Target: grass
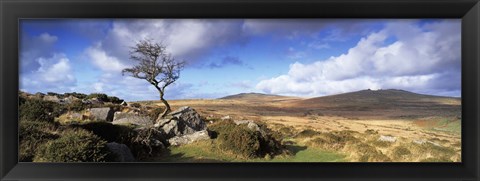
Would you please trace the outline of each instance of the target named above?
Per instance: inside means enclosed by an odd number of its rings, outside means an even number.
[[[277,162],[342,162],[346,161],[345,159],[345,155],[336,153],[334,152],[322,150],[317,148],[307,147],[307,148],[303,150],[299,150],[295,155],[286,157],[276,157],[268,161]]]
[[[435,127],[431,129],[433,129],[435,131],[448,132],[458,134],[462,133],[461,132],[461,120],[456,120],[444,119],[440,121],[439,121]]]
[[[209,140],[205,141],[199,141],[191,144],[175,147],[170,147],[169,150],[159,157],[158,157],[153,161],[168,162],[338,162],[345,161],[345,155],[339,154],[334,152],[326,151],[316,148],[297,145],[288,145],[287,148],[292,154],[291,155],[285,154],[277,155],[272,157],[267,155],[265,158],[255,158],[251,159],[230,152],[219,150],[216,140]]]

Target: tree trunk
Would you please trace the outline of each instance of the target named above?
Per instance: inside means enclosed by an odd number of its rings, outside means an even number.
[[[167,101],[163,98],[163,94],[160,94],[160,98],[164,105],[165,105],[165,109],[164,111],[160,116],[160,118],[164,118],[167,114],[171,112],[171,110],[170,106]]]

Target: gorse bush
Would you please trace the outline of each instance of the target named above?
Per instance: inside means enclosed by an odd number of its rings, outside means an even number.
[[[67,97],[71,96],[81,99],[83,99],[87,97],[87,95],[85,94],[74,92],[70,93],[65,93],[64,96]]]
[[[392,154],[394,159],[403,159],[407,156],[411,155],[411,151],[407,148],[404,146],[398,146],[393,149]]]
[[[85,104],[80,100],[76,100],[72,101],[69,105],[68,103],[66,106],[69,111],[81,111],[86,109],[91,108],[91,106],[87,104]]]
[[[336,151],[343,149],[348,143],[352,143],[357,142],[357,139],[353,136],[351,132],[345,131],[333,131],[335,132],[320,133],[322,134],[318,133],[316,137],[310,141],[310,144],[324,148],[324,149]]]
[[[106,146],[106,141],[88,131],[80,129],[68,129],[63,132],[61,137],[57,139],[53,140],[41,145],[38,149],[33,161],[36,162],[103,162],[108,161],[113,158],[112,155]]]
[[[22,103],[19,107],[19,116],[20,120],[33,121],[40,121],[53,122],[54,118],[57,117],[62,114],[65,110],[64,106],[60,104],[54,102],[39,100],[41,99],[26,99],[23,104]]]
[[[300,138],[306,138],[315,136],[321,133],[318,132],[310,129],[305,129],[307,130],[304,130],[298,133],[295,137]]]
[[[19,160],[22,162],[32,162],[35,152],[39,146],[51,140],[57,139],[59,136],[52,133],[57,129],[57,125],[53,123],[49,122],[25,121],[19,121]]]
[[[259,150],[260,152],[260,137],[259,133],[249,129],[244,125],[239,125],[233,129],[227,134],[220,134],[219,137],[222,142],[222,146],[228,150],[229,150],[247,157],[255,157],[260,155]]]
[[[93,94],[89,94],[86,98],[87,99],[91,99],[95,98],[101,101],[108,102],[108,100],[109,100],[107,95],[106,94],[98,93],[91,93]]]
[[[115,104],[119,104],[123,102],[124,100],[114,96],[108,96],[107,98],[107,102],[110,102]]]
[[[141,160],[141,159],[153,156],[161,152],[164,147],[163,146],[166,142],[166,140],[162,134],[158,131],[154,129],[137,129],[137,130],[132,127],[124,125],[114,125],[110,123],[106,122],[93,122],[80,125],[70,125],[71,128],[79,128],[84,129],[90,131],[101,138],[109,142],[115,142],[127,145],[130,149],[132,153],[137,159]],[[161,141],[159,143],[154,140]]]
[[[390,162],[391,160],[388,156],[384,155],[381,151],[378,150],[374,147],[370,145],[364,143],[361,143],[354,145],[356,152],[358,155],[359,156],[358,161],[363,162]]]
[[[123,125],[114,125],[108,122],[88,122],[90,123],[80,124],[75,124],[69,125],[70,128],[77,129],[84,129],[89,131],[103,139],[109,142],[113,142],[122,143],[124,144],[129,142],[129,140],[133,138],[135,135],[133,128]]]
[[[101,101],[106,102],[110,102],[115,104],[119,104],[123,102],[124,100],[119,98],[115,96],[109,96],[105,94],[101,93],[93,93],[85,97],[85,99],[91,99],[95,98]]]
[[[248,128],[247,124],[243,124],[237,125],[231,121],[220,121],[210,125],[209,129],[213,132],[212,135],[213,137],[218,139],[221,149],[229,151],[247,158],[259,157],[263,157],[268,154],[273,155],[278,153],[281,151],[281,147],[280,143],[269,135],[263,135],[258,131],[253,130]]]

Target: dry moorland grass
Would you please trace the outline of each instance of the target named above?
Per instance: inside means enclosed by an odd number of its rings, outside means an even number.
[[[456,99],[439,97],[419,96],[417,104],[412,100],[404,101],[405,103],[398,105],[391,103],[383,110],[372,100],[359,101],[348,105],[341,102],[336,105],[332,103],[337,99],[331,98],[327,102],[332,104],[328,106],[321,101],[314,102],[301,98],[277,96],[256,96],[228,99],[207,99],[175,100],[169,101],[173,109],[187,105],[195,109],[208,121],[216,121],[227,115],[236,120],[242,120],[246,119],[264,122],[271,129],[277,131],[285,144],[306,147],[305,151],[297,153],[311,156],[317,152],[337,153],[344,156],[331,160],[342,161],[381,162],[385,161],[402,162],[432,162],[461,161],[461,130],[460,101]],[[296,161],[303,160],[294,157],[273,158],[277,161]],[[186,147],[172,148],[177,154],[190,149]],[[163,106],[159,101],[149,101],[142,104]],[[380,136],[394,137],[395,141],[381,141]],[[246,161],[241,159],[230,159],[222,159],[224,161]],[[190,157],[194,158],[196,154],[186,151]],[[310,130],[315,134],[301,133],[306,130]],[[252,161],[268,161],[273,159],[258,159]],[[299,102],[306,103],[299,106]],[[404,99],[401,95],[398,99]]]

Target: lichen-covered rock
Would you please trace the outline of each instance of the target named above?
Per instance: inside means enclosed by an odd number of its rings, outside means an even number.
[[[170,119],[162,119],[158,120],[156,126],[163,130],[166,134],[168,138],[172,138],[172,137],[190,134],[197,132],[197,131],[206,130],[207,126],[205,122],[201,118],[199,114],[193,109],[187,106],[185,106],[169,114]]]
[[[60,100],[56,95],[45,95],[43,98],[44,101],[58,102],[56,103],[60,102]]]
[[[113,161],[116,162],[131,162],[135,161],[135,159],[130,149],[124,144],[120,144],[115,142],[111,142],[106,144],[107,147],[115,156]]]
[[[153,124],[153,122],[150,117],[146,116],[141,116],[134,113],[127,113],[119,112],[115,112],[112,124],[131,124],[146,127],[152,126]]]
[[[114,115],[114,111],[110,108],[109,107],[105,107],[103,108],[91,108],[89,111],[91,116],[95,119],[101,121],[105,121],[112,122],[113,120]]]
[[[192,143],[193,142],[201,140],[206,140],[210,139],[210,137],[207,130],[201,130],[203,131],[198,131],[194,133],[186,135],[180,136],[176,136],[168,140],[169,144],[173,146],[178,146]]]
[[[222,117],[221,116],[221,120],[231,120],[232,119],[231,116],[227,115]]]
[[[237,125],[247,124],[247,127],[251,130],[258,132],[260,132],[264,137],[266,134],[266,132],[260,128],[260,126],[253,121],[251,120],[236,120],[233,122]]]
[[[380,141],[389,142],[395,142],[396,141],[396,137],[391,136],[387,136],[381,135],[378,140]]]
[[[70,119],[79,120],[83,120],[84,116],[80,113],[76,112],[70,112],[72,113],[67,113],[67,118]]]
[[[76,97],[72,96],[69,96],[64,98],[60,101],[66,104],[70,104],[75,101],[80,100]]]

